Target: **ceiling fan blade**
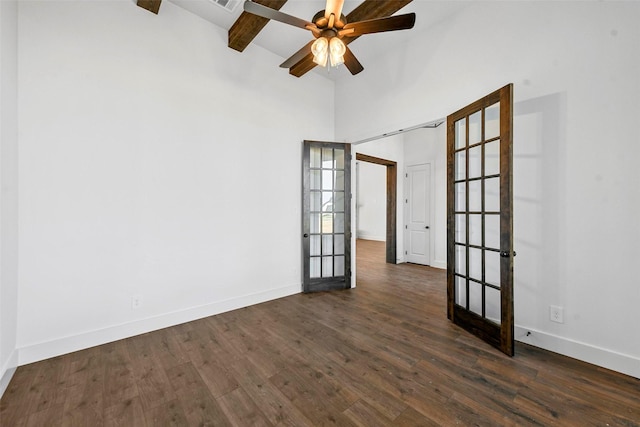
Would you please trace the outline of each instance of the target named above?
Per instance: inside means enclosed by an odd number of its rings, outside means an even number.
[[[344,64],[351,73],[353,75],[360,73],[364,68],[348,47],[346,47],[346,51],[344,55]]]
[[[294,26],[304,29],[311,29],[317,27],[313,23],[279,11],[254,2],[250,0],[246,0],[244,4],[244,10],[249,13],[269,19],[277,21]]]
[[[340,32],[341,35],[349,37],[355,37],[366,34],[392,31],[410,29],[414,27],[416,16],[414,12],[407,14],[374,19],[346,24]]]
[[[335,19],[339,20],[342,13],[343,6],[344,4],[344,0],[327,0],[325,8],[325,19],[329,19],[330,15],[334,13]]]
[[[348,22],[357,22],[377,18],[391,16],[405,6],[412,2],[412,0],[395,0],[391,1],[369,0],[364,0],[361,4],[349,13],[346,17]]]
[[[284,62],[279,66],[282,68],[290,68],[311,53],[311,46],[315,40],[313,40],[308,43],[302,48]]]

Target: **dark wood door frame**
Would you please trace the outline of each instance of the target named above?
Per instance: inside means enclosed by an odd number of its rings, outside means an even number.
[[[356,153],[356,160],[385,166],[387,171],[386,178],[386,244],[386,263],[397,264],[397,206],[397,162],[376,157],[360,153]]]

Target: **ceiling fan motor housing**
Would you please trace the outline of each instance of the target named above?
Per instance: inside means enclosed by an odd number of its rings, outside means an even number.
[[[329,21],[325,17],[325,10],[320,10],[322,11],[317,12],[312,19],[312,21],[319,29],[323,29],[327,28]],[[340,19],[335,20],[333,27],[335,29],[341,29],[347,24],[347,20],[344,14],[340,14]]]

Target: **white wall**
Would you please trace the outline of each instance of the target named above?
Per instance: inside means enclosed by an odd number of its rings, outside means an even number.
[[[20,271],[18,341],[20,364],[300,291],[301,140],[305,139],[334,140],[333,83],[313,72],[299,80],[277,68],[282,59],[252,44],[243,54],[227,48],[226,32],[166,1],[157,16],[137,7],[130,1],[30,1],[19,4],[19,131]],[[132,310],[132,296],[140,297],[141,307]],[[308,99],[323,99],[323,103],[309,103]]]
[[[357,238],[362,239],[382,241],[386,241],[386,206],[387,202],[386,187],[387,168],[383,165],[379,165],[366,162],[358,161],[357,176]]]
[[[18,215],[17,176],[17,145],[18,141],[17,126],[17,3],[13,1],[0,1],[0,186],[1,190],[0,195],[0,397],[8,385],[18,363],[18,354],[16,350],[17,336],[18,270],[17,249]]]
[[[415,27],[413,41],[382,56],[378,63],[370,63],[358,79],[343,79],[335,85],[341,99],[336,108],[336,135],[347,140],[358,140],[442,117],[510,82],[515,83],[514,153],[515,276],[515,312],[517,339],[593,363],[640,377],[640,312],[640,288],[635,270],[640,232],[640,168],[636,167],[640,152],[636,122],[640,112],[640,25],[640,2],[472,2],[450,19],[430,28]],[[549,321],[549,305],[564,306],[565,323],[558,324]]]
[[[432,267],[446,269],[447,255],[447,224],[446,185],[447,181],[446,170],[446,124],[442,124],[436,128],[419,128],[403,134],[404,140],[404,157],[405,167],[427,163],[431,165],[432,182],[430,198],[431,206],[431,222],[430,226],[431,246],[430,250],[431,258],[430,262]]]

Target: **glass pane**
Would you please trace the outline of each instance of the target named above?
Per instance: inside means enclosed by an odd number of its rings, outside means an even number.
[[[479,283],[471,281],[469,281],[469,310],[479,315],[482,315],[482,290],[483,286]]]
[[[460,151],[455,153],[455,180],[460,180],[466,178],[466,151]]]
[[[491,212],[496,212],[500,211],[500,177],[485,179],[485,210]]]
[[[456,251],[455,256],[455,272],[462,275],[466,275],[466,247],[461,245],[456,245],[455,248]]]
[[[333,277],[333,257],[329,256],[324,256],[326,257],[322,257],[322,277]]]
[[[485,144],[485,176],[492,175],[496,175],[500,173],[500,160],[499,156],[500,146],[500,139],[492,142]]]
[[[322,151],[322,168],[327,169],[331,169],[334,167],[333,156],[333,149],[329,148],[323,148]]]
[[[321,148],[319,147],[310,147],[310,167],[313,168],[320,168],[321,166]]]
[[[464,182],[459,183],[455,184],[455,211],[466,211],[466,183]]]
[[[496,286],[500,287],[500,264],[501,258],[499,252],[489,251],[485,251],[485,282]]]
[[[475,181],[469,181],[469,204],[468,211],[480,212],[482,207],[481,200],[482,202],[481,183],[480,179]]]
[[[463,307],[467,308],[466,291],[466,279],[456,276],[455,279],[455,303]]]
[[[337,190],[344,190],[344,171],[336,171],[335,174],[334,189]]]
[[[335,216],[334,232],[337,233],[344,233],[344,214],[342,213],[336,213]]]
[[[335,168],[338,169],[344,169],[344,150],[342,149],[334,149],[335,163]]]
[[[332,255],[333,253],[333,235],[322,235],[322,255]]]
[[[335,235],[334,236],[334,252],[336,255],[340,255],[344,254],[344,243],[345,235],[343,234],[337,234]]]
[[[499,102],[485,109],[485,140],[500,136],[500,104]]]
[[[310,189],[313,190],[317,190],[321,188],[321,171],[319,170],[311,170],[310,173]]]
[[[469,149],[469,178],[475,178],[481,176],[481,165],[482,161],[481,152],[481,146],[477,146]]]
[[[485,215],[485,247],[496,249],[500,249],[500,215]]]
[[[334,193],[334,203],[333,207],[334,211],[341,212],[345,211],[344,210],[344,193],[342,192],[336,192],[338,193]]]
[[[501,323],[501,318],[500,291],[489,287],[485,287],[485,317],[490,320],[496,323]]]
[[[330,213],[323,213],[322,216],[322,233],[325,234],[329,234],[333,232],[333,215]]]
[[[344,256],[337,256],[335,257],[334,258],[334,264],[335,270],[334,272],[335,276],[343,276],[344,274]]]
[[[313,211],[317,212],[321,210],[321,193],[317,191],[312,191],[310,194],[310,210]]]
[[[466,243],[466,215],[462,214],[456,214],[455,217],[455,241],[461,243]]]
[[[461,119],[455,122],[455,149],[457,149],[465,147],[466,142],[465,119]]]
[[[469,248],[469,277],[478,280],[482,280],[482,261],[481,257],[482,251],[481,249],[473,248]]]
[[[325,190],[332,190],[333,188],[333,171],[331,170],[322,170],[322,189]]]
[[[469,214],[469,244],[478,246],[482,246],[482,214]]]
[[[317,213],[311,213],[310,216],[310,232],[313,233],[320,233],[321,214]]]
[[[321,266],[320,258],[318,257],[313,257],[311,258],[310,259],[310,277],[313,278],[317,278],[321,277],[321,270],[320,266]]]
[[[333,209],[333,193],[331,192],[322,192],[322,211],[325,212],[331,212]]]
[[[481,141],[481,111],[479,111],[469,116],[469,140],[468,145],[472,145]]]
[[[317,256],[321,255],[321,240],[320,235],[311,235],[310,238],[310,255],[313,256]]]

